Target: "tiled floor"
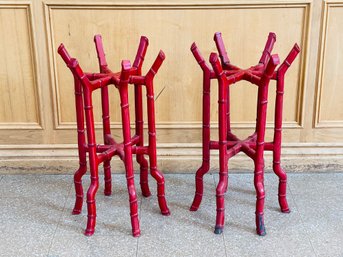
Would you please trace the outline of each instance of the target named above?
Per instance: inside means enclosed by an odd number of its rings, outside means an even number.
[[[265,219],[267,234],[264,238],[255,234],[254,214],[255,198],[252,174],[231,174],[229,180],[229,190],[226,196],[226,221],[224,233],[216,236],[213,232],[215,220],[215,183],[218,175],[207,174],[205,178],[205,195],[200,209],[196,212],[189,212],[188,208],[192,201],[194,190],[194,175],[166,175],[167,198],[172,215],[168,217],[160,215],[155,196],[148,198],[139,197],[141,233],[138,239],[131,236],[128,200],[124,175],[113,175],[113,195],[109,197],[103,196],[103,186],[99,189],[97,199],[97,209],[98,213],[96,232],[92,237],[84,237],[83,232],[86,222],[86,209],[79,215],[74,217],[70,214],[74,199],[71,175],[0,175],[0,256],[47,256],[51,257],[64,256],[190,256],[343,256],[343,173],[331,173],[327,174],[289,174],[288,201],[292,210],[291,214],[284,214],[279,211],[277,199],[277,180],[274,174],[266,174],[265,181],[266,194]],[[155,195],[155,184],[151,178],[150,186]]]

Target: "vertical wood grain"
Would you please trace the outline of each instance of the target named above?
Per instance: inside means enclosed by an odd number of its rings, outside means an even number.
[[[40,119],[39,106],[38,87],[35,69],[35,58],[33,48],[30,14],[29,6],[2,6],[0,3],[0,33],[2,36],[0,42],[0,128],[16,128],[14,129],[40,128]]]

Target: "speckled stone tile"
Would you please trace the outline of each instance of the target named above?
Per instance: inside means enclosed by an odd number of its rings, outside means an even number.
[[[312,244],[315,252],[317,256],[324,256],[339,257],[343,256],[343,250],[342,243],[343,239],[342,232],[342,226],[336,227],[338,228],[331,229],[325,228],[323,225],[322,229],[319,229],[310,234],[310,239]]]
[[[290,214],[285,214],[273,208],[269,208],[267,203],[265,207],[265,223],[267,235],[263,237],[258,236],[255,230],[256,226],[255,224],[254,205],[246,205],[246,207],[240,204],[240,198],[232,196],[230,207],[227,211],[224,235],[226,249],[228,256],[251,256],[252,251],[257,256],[315,256],[314,252],[298,211],[293,203],[292,197],[289,195],[288,203],[293,207]]]
[[[124,237],[131,237],[131,231],[132,233],[130,217],[129,200],[126,183],[126,179],[124,174],[116,174],[112,176],[112,196],[105,196],[103,192],[104,188],[103,176],[98,177],[100,185],[96,197],[97,221],[95,235],[101,236],[108,235],[114,235],[119,233]],[[85,228],[87,223],[87,210],[86,197],[85,197],[83,206],[82,213],[78,215],[72,215],[71,213],[74,206],[75,198],[75,192],[73,187],[67,201],[63,216],[57,230],[56,234],[83,234]],[[135,184],[137,192],[139,206],[141,202],[141,193],[139,183],[139,176],[135,176]],[[84,186],[84,194],[85,196],[89,185],[89,176],[85,176],[83,180]]]
[[[294,195],[301,195],[309,200],[313,199],[314,200],[325,200],[327,196],[334,195],[339,195],[343,196],[343,192],[342,188],[343,182],[343,173],[332,173],[326,174],[322,173],[316,174],[318,173],[312,173],[310,174],[289,174],[289,180],[291,181],[289,185],[291,190]]]
[[[110,236],[104,236],[94,235],[90,237],[86,237],[81,234],[57,234],[54,239],[47,257],[60,257],[64,256],[69,257],[71,256],[76,257],[88,256],[97,257],[102,257],[106,256],[111,257],[135,257],[137,254],[137,238],[133,238],[132,236],[124,236],[118,233]]]
[[[47,256],[50,244],[53,237],[53,233],[42,233],[42,231],[34,230],[36,231],[28,230],[24,231],[18,230],[13,230],[9,232],[1,232],[0,238],[1,242],[0,249],[0,257],[15,257],[26,256],[30,257],[37,256]]]
[[[296,205],[302,218],[305,230],[307,232],[317,256],[343,256],[343,248],[342,244],[343,240],[343,195],[340,188],[342,184],[342,174],[306,174],[303,178],[306,182],[300,184],[301,178],[297,175],[291,175],[297,179],[298,187],[292,189]],[[313,184],[312,188],[308,188]]]
[[[205,176],[205,193],[202,205],[197,212],[190,212],[189,208],[192,202],[194,194],[194,175],[166,175],[167,195],[168,204],[171,211],[171,216],[162,216],[157,205],[157,200],[155,195],[149,199],[143,199],[141,221],[142,231],[142,235],[139,239],[138,250],[138,256],[225,256],[225,249],[222,235],[214,235],[213,230],[215,213],[212,208],[206,208],[209,206],[214,207],[209,196],[214,192],[214,185],[212,175],[210,174]]]
[[[295,201],[303,220],[303,222],[317,256],[343,256],[343,248],[342,244],[343,240],[343,193],[340,186],[343,184],[343,174],[333,174],[304,174],[302,177],[297,174],[291,174],[292,178],[296,181],[296,186],[291,188]]]
[[[56,201],[47,199],[43,199],[22,197],[23,198],[0,198],[0,225],[1,229],[0,238],[0,256],[46,256],[60,217],[62,213],[64,203],[60,201]]]
[[[195,188],[194,174],[166,174],[166,196],[172,215],[167,217],[160,214],[156,194],[156,182],[149,176],[152,195],[149,199],[141,197],[138,174],[135,181],[140,204],[141,238],[132,238],[125,174],[113,174],[113,194],[109,197],[103,195],[103,176],[100,176],[100,186],[97,196],[97,225],[95,234],[91,237],[84,236],[83,231],[86,225],[86,203],[82,214],[76,216],[70,215],[74,202],[74,190],[72,186],[73,176],[49,175],[0,175],[0,256],[138,256],[286,256],[343,256],[343,191],[341,187],[343,183],[343,173],[315,174],[289,174],[288,202],[292,212],[288,215],[280,212],[277,197],[278,178],[272,173],[265,174],[266,201],[265,206],[265,222],[267,233],[265,237],[256,236],[254,216],[256,198],[253,183],[253,174],[230,174],[228,191],[225,197],[226,209],[224,234],[218,235],[213,234],[216,212],[215,183],[218,179],[218,173],[206,174],[204,180],[204,197],[198,212],[190,212],[189,208],[193,199]],[[84,189],[88,188],[90,176],[86,175]]]
[[[224,237],[227,255],[228,257],[235,256],[239,257],[244,256],[248,257],[253,256],[263,256],[272,257],[276,256],[285,257],[291,256],[308,257],[316,256],[314,251],[308,239],[303,237],[300,233],[288,233],[290,232],[281,233],[277,236],[269,236],[261,237],[254,235],[250,233],[241,233],[238,235],[233,235],[233,231],[229,236],[225,231]]]
[[[62,202],[62,199],[48,199],[25,197],[20,198],[1,198],[0,207],[1,208],[0,215],[0,225],[11,223],[25,223],[29,225],[49,225],[56,226],[61,215],[62,217],[65,199]]]
[[[72,176],[68,175],[5,175],[2,181],[2,185],[0,188],[0,195],[3,197],[24,197],[57,199],[60,198],[64,199],[65,196],[67,196],[72,185]]]

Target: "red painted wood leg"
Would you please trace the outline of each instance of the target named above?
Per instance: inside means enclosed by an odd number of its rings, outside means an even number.
[[[89,161],[90,169],[91,183],[89,188],[87,192],[87,198],[88,216],[87,227],[85,231],[85,236],[90,236],[94,234],[96,222],[96,213],[95,196],[99,186],[98,169],[98,165],[99,165],[96,153],[96,144],[95,135],[94,120],[92,100],[92,93],[91,89],[89,85],[84,87],[84,107],[86,119],[87,137],[89,153]]]
[[[140,235],[140,228],[138,216],[138,204],[136,190],[135,188],[133,176],[129,177],[127,177],[127,186],[129,194],[130,212],[131,221],[132,231],[132,235],[135,237],[139,237]],[[132,162],[132,158],[129,157],[128,159],[131,159],[131,163]]]
[[[86,162],[80,162],[80,164],[79,169],[75,172],[74,177],[74,184],[76,197],[74,207],[72,213],[73,215],[77,215],[81,213],[82,209],[83,201],[83,196],[82,178],[85,173],[86,173],[87,169]]]
[[[191,206],[189,211],[194,211],[198,210],[202,200],[203,194],[203,176],[209,171],[210,163],[210,87],[211,71],[209,66],[207,65],[195,43],[192,43],[191,50],[198,63],[203,71],[203,92],[202,113],[203,117],[202,132],[202,159],[203,159],[201,167],[197,170],[195,178],[195,195]]]
[[[135,88],[135,114],[136,122],[135,120],[136,132],[136,136],[137,134],[140,138],[138,144],[137,142],[137,146],[142,146],[144,145],[144,141],[143,114],[142,89],[142,85],[137,85],[136,83]],[[149,187],[148,180],[148,162],[144,156],[143,154],[136,154],[136,159],[140,166],[140,183],[142,194],[145,197],[149,197],[151,194]]]
[[[165,197],[165,184],[164,177],[161,172],[157,168],[157,159],[156,138],[155,115],[154,94],[153,79],[165,58],[164,52],[160,51],[151,68],[147,74],[146,77],[147,102],[148,122],[149,146],[150,173],[157,182],[157,194],[159,206],[161,211],[162,215],[170,215],[170,211],[167,205]]]
[[[197,211],[201,203],[203,195],[203,177],[209,170],[209,161],[207,160],[203,160],[203,162],[202,166],[198,169],[196,173],[195,182],[196,190],[192,205],[191,204],[190,211]]]
[[[125,158],[124,162],[126,171],[127,187],[129,195],[130,213],[132,230],[132,234],[135,238],[136,237],[140,236],[140,228],[138,214],[138,204],[137,197],[134,180],[134,172],[133,168],[132,151],[131,142],[127,142],[129,143],[124,143]],[[130,132],[130,130],[129,123],[124,124],[123,122],[123,133],[127,134],[127,136]],[[129,114],[124,115],[127,117],[128,115]]]
[[[90,236],[94,234],[96,222],[96,203],[95,196],[99,186],[98,170],[98,166],[93,164],[90,170],[91,170],[91,184],[88,190],[87,195],[87,202],[88,214],[87,219],[88,217],[87,223],[87,227],[85,231],[85,236]]]
[[[286,213],[290,213],[290,211],[287,200],[286,196],[287,192],[287,176],[286,172],[282,169],[280,163],[274,163],[273,165],[273,169],[275,173],[279,178],[278,197],[279,204],[282,212]]]
[[[137,238],[140,234],[138,214],[138,206],[137,197],[134,180],[134,175],[132,155],[132,147],[130,125],[130,115],[129,111],[128,90],[128,85],[129,73],[131,66],[129,61],[122,61],[122,69],[119,86],[119,90],[121,102],[121,107],[122,123],[123,133],[124,147],[125,157],[124,161],[126,172],[127,186],[129,195],[130,211],[132,230],[132,235]]]
[[[156,147],[156,137],[155,132],[149,131],[149,142],[150,154],[149,158],[150,162],[150,172],[153,178],[156,180],[157,184],[157,194],[159,206],[162,214],[166,216],[170,215],[170,211],[167,205],[166,199],[165,196],[165,182],[164,177],[161,172],[157,169]],[[149,123],[150,130],[155,125],[149,122]],[[151,106],[151,104],[153,101],[149,101]]]
[[[104,161],[104,183],[105,181],[104,189],[104,193],[106,196],[110,196],[112,192],[112,186],[111,171],[110,160],[106,160],[108,161]]]
[[[217,186],[216,193],[217,214],[216,219],[216,224],[214,232],[216,234],[220,234],[223,232],[225,215],[225,198],[224,196],[227,189],[228,183],[228,179],[227,138],[227,111],[228,109],[227,104],[227,100],[228,88],[229,84],[226,78],[219,61],[218,55],[214,53],[211,53],[210,58],[210,62],[217,76],[218,80],[218,114],[219,128],[218,126],[219,134],[219,182]]]
[[[136,134],[141,138],[137,144],[137,146],[143,146],[144,144],[143,114],[142,89],[142,85],[135,84],[135,107],[136,129]],[[151,194],[148,183],[148,162],[143,154],[137,154],[136,157],[137,162],[140,164],[140,184],[143,197],[149,197]],[[140,39],[139,47],[138,47],[135,59],[133,65],[137,70],[137,75],[141,76],[141,69],[149,43],[148,38],[142,36]]]
[[[254,180],[254,184],[256,192],[256,213],[255,211],[256,219],[256,231],[258,235],[262,236],[266,235],[266,232],[264,224],[264,203],[265,197],[264,184],[263,179],[264,181],[263,174],[263,169],[258,171],[258,167],[261,166],[257,160],[257,164],[255,164]]]
[[[106,86],[102,88],[101,87],[102,109],[103,129],[103,134],[104,144],[106,144],[106,136],[111,134],[110,126],[109,105],[108,87]],[[111,195],[112,191],[111,167],[110,163],[111,159],[107,160],[105,160],[103,165],[104,171],[104,180],[105,184],[104,193],[107,196]]]
[[[124,147],[125,154],[125,158],[124,162],[125,162],[126,175],[127,183],[127,187],[129,195],[130,213],[132,230],[132,234],[135,238],[136,237],[140,236],[140,228],[138,216],[138,204],[136,191],[135,187],[134,178],[132,154],[132,148],[129,142]],[[127,125],[123,124],[123,127],[129,127],[129,125]],[[123,130],[127,133],[128,128],[127,128]]]
[[[102,112],[103,128],[103,132],[104,144],[107,144],[106,139],[107,135],[111,134],[110,124],[109,105],[109,100],[108,85],[101,88],[101,98]],[[98,58],[99,68],[101,73],[107,73],[111,71],[108,68],[107,62],[105,56],[101,35],[94,35],[94,41],[96,48]],[[110,160],[106,160],[103,165],[104,169],[104,180],[105,184],[104,193],[106,196],[110,196],[112,192],[112,185]]]
[[[284,77],[286,72],[299,53],[300,52],[300,48],[296,43],[284,61],[280,66],[276,74],[277,86],[276,92],[275,111],[275,122],[274,137],[273,144],[274,142],[273,159],[273,169],[275,173],[279,178],[278,198],[280,207],[282,212],[286,213],[290,212],[286,197],[287,185],[287,176],[286,172],[282,169],[281,164],[281,153],[282,131],[282,116],[283,106],[284,84]]]
[[[225,212],[225,189],[227,188],[228,180],[227,172],[221,172],[224,174],[220,174],[220,180],[216,189],[216,205],[217,207],[216,212],[217,210],[216,219],[216,223],[214,233],[216,234],[220,234],[222,233],[224,228]]]
[[[84,111],[82,95],[82,87],[80,82],[78,78],[74,75],[74,79],[75,101],[76,115],[77,125],[78,145],[79,165],[79,169],[75,172],[74,177],[74,183],[76,196],[75,203],[72,213],[74,215],[80,214],[82,210],[83,201],[83,197],[82,176],[86,173],[87,169],[87,154],[84,146],[86,142],[85,136],[84,121]]]
[[[149,175],[148,166],[148,162],[144,156],[145,155],[137,154],[136,159],[137,157],[137,161],[140,165],[140,185],[143,197],[147,197],[151,196],[151,193],[149,188],[148,179],[148,173]]]
[[[257,118],[256,131],[257,135],[256,146],[256,154],[254,160],[255,165],[254,178],[254,184],[256,192],[257,197],[256,204],[256,230],[258,235],[264,236],[266,232],[264,224],[264,202],[265,198],[264,183],[264,143],[266,124],[267,107],[268,99],[268,89],[269,83],[275,69],[279,62],[279,59],[277,55],[272,55],[268,63],[265,71],[261,79],[258,91],[257,112]]]
[[[164,177],[160,171],[155,167],[155,168],[151,166],[150,171],[153,177],[157,182],[157,192],[158,202],[161,212],[161,214],[165,216],[169,216],[170,215],[170,211],[167,205],[166,199],[165,196],[165,182]],[[151,161],[150,164],[151,165]]]
[[[84,148],[85,140],[85,138],[84,129],[80,129],[79,131],[78,129],[78,137],[79,159],[79,169],[75,172],[74,176],[74,180],[75,194],[76,195],[74,207],[72,213],[73,215],[77,215],[81,213],[83,204],[83,199],[84,195],[83,193],[82,178],[85,173],[86,173],[87,169],[86,152]],[[83,128],[84,124],[82,124]]]

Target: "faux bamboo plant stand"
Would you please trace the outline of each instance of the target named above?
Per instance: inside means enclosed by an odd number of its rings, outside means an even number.
[[[153,79],[165,59],[164,53],[160,51],[153,65],[145,76],[141,76],[141,69],[148,45],[148,39],[142,36],[133,66],[126,60],[122,61],[120,72],[114,73],[108,68],[100,34],[94,37],[100,68],[100,73],[84,73],[76,59],[70,57],[62,43],[57,50],[73,74],[74,78],[78,141],[78,148],[80,165],[74,176],[76,199],[72,214],[80,214],[83,203],[83,197],[82,176],[87,172],[87,152],[89,161],[91,183],[87,193],[88,220],[85,235],[89,236],[94,233],[96,222],[96,211],[95,196],[99,186],[98,169],[99,164],[103,163],[104,167],[105,186],[104,195],[111,195],[111,171],[110,162],[113,156],[117,155],[124,161],[129,197],[131,222],[132,226],[132,234],[136,237],[140,235],[140,229],[138,215],[138,205],[134,181],[133,154],[137,155],[136,159],[140,166],[140,183],[143,196],[147,197],[151,195],[148,184],[148,162],[143,155],[149,155],[150,172],[157,182],[157,195],[159,205],[162,215],[170,215],[165,196],[164,178],[161,172],[157,169],[156,146],[155,113]],[[122,121],[123,143],[117,143],[111,135],[110,124],[108,86],[113,85],[119,90]],[[101,92],[103,133],[104,144],[96,144],[92,98],[92,93],[100,88]],[[130,118],[128,96],[128,88],[130,84],[134,84],[135,100],[135,135],[131,137],[130,124]],[[142,86],[146,86],[147,98],[148,130],[149,138],[147,146],[144,146],[143,127],[143,113]],[[86,131],[83,125],[86,120]]]
[[[284,77],[286,72],[300,51],[299,47],[296,43],[282,64],[275,70],[276,66],[280,63],[278,55],[270,55],[277,36],[273,33],[270,33],[263,52],[258,64],[248,69],[241,69],[231,64],[229,59],[220,33],[215,33],[214,38],[221,62],[220,62],[217,53],[211,53],[209,60],[213,69],[206,63],[195,43],[192,44],[191,50],[195,58],[203,71],[203,108],[202,153],[203,159],[201,167],[196,171],[196,190],[193,202],[190,210],[195,211],[199,208],[203,194],[203,177],[208,171],[210,167],[210,150],[219,150],[219,182],[216,189],[216,202],[217,208],[216,223],[214,233],[219,234],[223,232],[225,215],[224,196],[228,186],[228,160],[239,152],[243,152],[253,160],[255,165],[254,176],[254,184],[257,196],[256,205],[256,228],[257,234],[262,236],[266,234],[264,222],[264,200],[265,196],[264,185],[264,151],[273,151],[273,169],[275,173],[279,178],[278,200],[282,212],[286,213],[290,213],[286,197],[286,191],[287,175],[280,165],[282,128],[282,117],[284,86]],[[257,109],[257,115],[255,132],[250,136],[243,140],[240,139],[232,133],[230,122],[230,86],[242,80],[245,80],[258,86]],[[276,100],[275,104],[274,137],[273,142],[264,142],[265,135],[269,80],[276,80]],[[212,78],[218,80],[218,105],[219,141],[210,141],[210,86]]]

